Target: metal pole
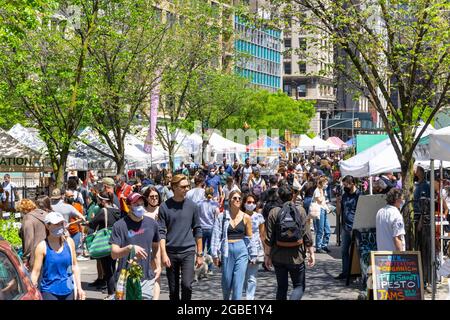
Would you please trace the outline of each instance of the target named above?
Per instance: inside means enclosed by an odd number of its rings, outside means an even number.
[[[440,266],[443,260],[443,234],[444,230],[443,221],[443,199],[442,195],[443,183],[443,162],[441,159],[440,164],[440,183],[439,187],[440,203],[440,257]],[[440,277],[440,282],[442,281],[442,277]]]
[[[430,228],[431,234],[430,232],[431,238],[431,266],[432,272],[431,276],[432,290],[432,300],[435,300],[436,283],[435,268],[435,199],[434,180],[435,182],[434,175],[434,159],[430,159],[430,167],[431,171],[430,184]]]
[[[369,185],[370,195],[373,195],[373,178],[371,175],[369,178]]]

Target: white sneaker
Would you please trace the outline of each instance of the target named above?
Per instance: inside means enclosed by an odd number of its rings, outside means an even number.
[[[103,300],[115,300],[115,295],[113,294],[111,295],[106,296]]]
[[[89,261],[90,259],[90,258],[82,256],[83,255],[81,255],[77,257],[77,261]]]

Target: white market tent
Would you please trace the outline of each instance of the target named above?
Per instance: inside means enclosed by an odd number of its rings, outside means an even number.
[[[332,143],[324,140],[317,136],[312,139],[316,151],[336,151],[340,149],[339,147]]]
[[[367,177],[388,172],[400,172],[400,164],[396,153],[389,138],[388,138],[349,159],[340,161],[340,169],[343,176],[347,175],[351,175],[355,177]],[[428,135],[435,129],[429,126],[424,133],[424,137]],[[418,133],[422,128],[422,126],[417,129]]]
[[[428,137],[421,139],[422,146],[425,146],[420,154],[420,160],[424,160],[429,156],[431,173],[430,178],[430,188],[431,186],[430,195],[431,196],[430,203],[430,228],[431,226],[430,235],[436,235],[435,230],[436,226],[435,221],[435,189],[434,182],[435,178],[434,174],[435,164],[435,160],[440,160],[446,162],[450,162],[450,127],[447,127],[431,132]],[[435,237],[431,236],[431,247],[432,287],[432,299],[435,300],[436,284],[436,254]],[[440,256],[443,257],[443,241],[441,237],[441,243],[440,247],[441,249]],[[443,225],[441,222],[440,226],[440,234],[443,235]],[[443,220],[441,209],[441,221]]]
[[[159,164],[168,162],[168,153],[160,148],[154,145],[152,147],[152,156],[144,151],[144,142],[139,139],[135,136],[131,134],[127,134],[125,137],[125,154],[127,158],[128,162],[128,166],[130,169],[147,168],[154,164]]]
[[[211,135],[208,142],[209,144],[208,148],[213,152],[216,153],[221,154],[226,153],[224,154],[231,153],[245,153],[246,151],[246,145],[237,143],[231,140],[229,140],[222,136],[214,132]]]
[[[0,128],[0,171],[7,172],[34,172],[51,171],[51,167],[50,164],[43,154],[26,146],[10,135],[4,130]]]
[[[39,136],[37,130],[30,128],[23,127],[21,124],[15,124],[7,133],[31,149],[36,151],[42,154],[47,154],[47,148],[45,143]],[[87,170],[88,166],[87,160],[80,158],[76,156],[76,152],[71,151],[67,160],[67,170]]]

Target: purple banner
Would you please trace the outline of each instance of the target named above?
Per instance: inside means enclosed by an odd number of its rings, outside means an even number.
[[[158,110],[160,95],[160,83],[159,85],[160,77],[160,72],[158,72],[157,77],[157,82],[156,86],[152,89],[151,93],[150,118],[150,125],[147,137],[144,144],[144,152],[152,154],[153,148],[153,144],[155,137]]]

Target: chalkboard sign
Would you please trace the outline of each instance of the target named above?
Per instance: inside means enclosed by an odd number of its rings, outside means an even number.
[[[371,251],[372,280],[375,300],[423,300],[423,282],[420,252],[416,251],[395,252],[389,251]]]

